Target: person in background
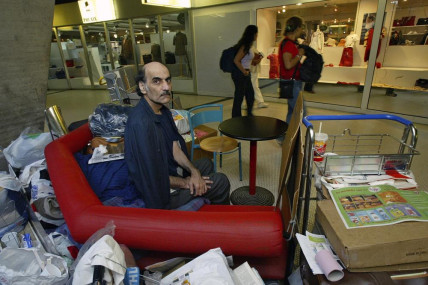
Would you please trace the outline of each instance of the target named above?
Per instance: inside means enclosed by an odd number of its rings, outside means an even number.
[[[142,98],[137,105],[130,111],[125,130],[125,158],[131,179],[142,196],[147,208],[166,209],[175,209],[189,202],[199,196],[207,199],[213,204],[230,205],[229,197],[230,183],[226,175],[219,173],[213,173],[213,165],[210,159],[200,159],[193,163],[189,161],[185,142],[179,133],[172,117],[170,110],[164,105],[171,101],[171,75],[166,66],[157,62],[146,63],[136,77],[137,93]]]
[[[302,82],[300,79],[300,62],[304,54],[304,48],[298,48],[297,39],[303,34],[303,22],[301,18],[297,17],[291,17],[286,22],[286,26],[284,32],[284,38],[281,43],[278,54],[280,69],[280,78],[288,80],[294,78],[295,80],[293,92],[293,98],[287,99],[288,103],[288,111],[286,117],[286,122],[289,123],[291,119],[293,110],[297,101],[300,92],[302,88]],[[282,144],[284,137],[277,139],[279,144]],[[305,105],[304,107],[304,114],[305,112]]]
[[[256,47],[252,47],[253,53],[254,53],[254,57],[251,63],[250,69],[251,79],[252,84],[254,91],[255,100],[257,103],[258,108],[267,108],[268,104],[264,102],[264,100],[263,96],[259,87],[258,75],[260,71],[261,68],[260,63],[264,55],[255,48]]]
[[[232,117],[237,117],[241,116],[241,105],[245,96],[247,104],[247,116],[252,116],[252,110],[254,102],[254,90],[251,81],[250,69],[251,63],[254,57],[254,53],[251,49],[253,42],[257,39],[258,29],[256,25],[248,25],[245,29],[241,38],[235,46],[234,46],[237,51],[234,61],[237,68],[231,75],[235,86],[234,98],[232,110]]]

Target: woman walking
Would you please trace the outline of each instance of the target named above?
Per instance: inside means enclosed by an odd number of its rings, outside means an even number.
[[[235,86],[235,90],[232,111],[232,117],[237,117],[241,116],[241,105],[245,96],[247,104],[247,116],[252,116],[252,110],[254,102],[254,90],[251,81],[250,69],[251,63],[254,57],[254,53],[251,49],[253,42],[257,39],[258,29],[256,25],[250,25],[246,27],[241,38],[235,46],[237,53],[234,59],[234,62],[237,68],[232,74],[232,79]]]
[[[284,36],[285,36],[280,45],[279,52],[280,78],[288,80],[294,79],[293,98],[288,99],[288,112],[286,118],[286,122],[289,123],[291,119],[292,113],[298,98],[300,92],[302,88],[302,81],[300,81],[300,63],[301,59],[304,54],[304,48],[298,48],[297,39],[303,34],[303,22],[301,18],[297,17],[291,17],[286,22],[286,27],[284,31]],[[304,114],[305,112],[305,106],[304,108]]]

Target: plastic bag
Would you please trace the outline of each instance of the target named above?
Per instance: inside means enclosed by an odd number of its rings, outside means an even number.
[[[94,113],[89,116],[89,126],[94,136],[115,137],[124,137],[125,128],[129,113],[132,107],[113,104],[99,104],[94,111]]]
[[[3,150],[5,156],[10,165],[15,168],[22,168],[36,161],[40,160],[44,158],[44,150],[47,144],[49,144],[52,140],[50,133],[44,133],[32,132],[31,128],[27,127],[20,135],[17,139],[13,141],[8,147]]]
[[[16,285],[38,284],[39,285],[49,285],[53,284],[58,285],[66,283],[68,278],[68,270],[66,262],[61,257],[48,253],[44,253],[39,249],[11,248],[7,248],[0,252],[0,283],[7,285],[11,284]],[[51,271],[49,267],[54,267],[54,272]]]
[[[171,111],[174,121],[177,127],[180,134],[184,134],[190,131],[190,128],[188,120],[188,114],[189,112],[185,110],[178,110],[172,109],[169,111]]]
[[[116,226],[115,226],[113,221],[112,220],[107,223],[105,227],[97,231],[90,237],[89,238],[80,249],[77,257],[73,263],[70,268],[70,274],[71,278],[67,281],[67,284],[72,284],[74,271],[75,271],[76,267],[83,256],[89,249],[89,248],[101,238],[105,235],[109,235],[113,237],[114,237],[115,231]]]

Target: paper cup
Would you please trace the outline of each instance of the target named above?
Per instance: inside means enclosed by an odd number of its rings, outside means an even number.
[[[338,263],[329,250],[324,249],[320,251],[315,255],[315,259],[318,265],[321,269],[324,274],[329,281],[334,282],[339,280],[343,278],[344,274],[342,270],[342,268]]]
[[[314,148],[315,148],[314,155],[314,161],[322,161],[323,159],[322,154],[323,156],[326,151],[326,143],[328,139],[328,135],[325,133],[315,133],[315,139]]]

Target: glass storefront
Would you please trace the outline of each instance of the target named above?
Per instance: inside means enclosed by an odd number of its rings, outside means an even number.
[[[105,72],[116,70],[120,70],[119,75],[123,80],[125,90],[131,92],[134,88],[134,78],[137,73],[137,68],[149,62],[154,61],[162,62],[170,69],[171,75],[174,79],[174,91],[194,93],[192,66],[192,40],[188,12],[166,14],[165,15],[88,24],[77,26],[71,26],[54,28],[51,46],[51,67],[49,73],[49,89],[105,88],[100,80]],[[59,50],[57,39],[61,44],[62,54]],[[57,37],[54,36],[57,30]]]
[[[414,1],[395,1],[387,2],[385,15],[379,56],[376,59],[378,68],[375,69],[372,87],[368,103],[368,109],[422,117],[427,117],[426,104],[428,97],[428,61],[427,57],[428,51],[428,43],[427,39],[428,35],[428,2],[416,0]]]
[[[339,110],[341,106],[362,110],[363,112],[380,111],[428,118],[428,115],[424,107],[427,99],[427,86],[428,62],[425,58],[428,51],[428,43],[427,38],[428,24],[426,16],[428,12],[428,4],[423,0],[407,1],[403,0],[395,1],[357,0],[344,2],[334,0],[257,9],[257,24],[259,28],[259,37],[256,47],[266,55],[262,62],[262,71],[260,75],[260,85],[265,96],[277,97],[277,85],[272,82],[273,75],[269,73],[272,63],[271,58],[278,52],[278,46],[282,39],[285,22],[290,16],[299,16],[304,20],[306,37],[302,42],[308,44],[322,54],[325,63],[320,81],[314,85],[306,84],[304,98],[308,102],[327,104]],[[385,5],[385,9],[378,7],[378,3]],[[377,13],[384,17],[376,19]],[[374,35],[375,29],[380,34]],[[376,29],[375,23],[381,26]]]
[[[70,84],[72,89],[86,88],[91,87],[91,78],[89,78],[89,74],[88,69],[90,68],[87,62],[87,51],[83,47],[83,43],[81,35],[80,26],[69,26],[65,27],[61,27],[57,28],[58,39],[61,44],[62,53],[66,64],[67,74],[70,80]]]

